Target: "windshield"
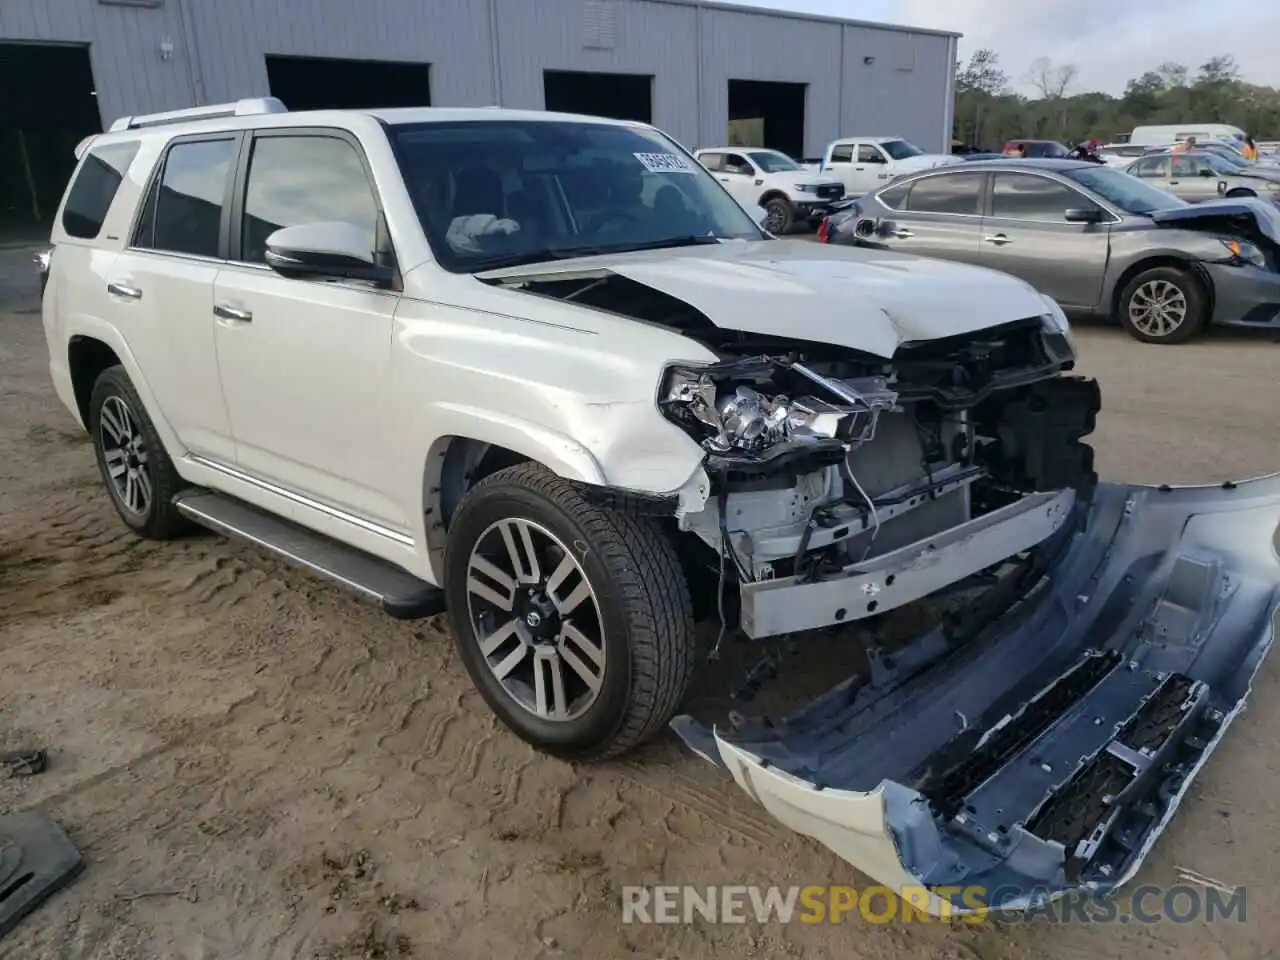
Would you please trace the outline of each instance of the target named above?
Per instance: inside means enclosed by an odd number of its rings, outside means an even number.
[[[1229,174],[1238,172],[1248,165],[1215,152],[1206,151],[1195,155],[1197,159],[1209,166],[1214,172],[1222,174]]]
[[[926,152],[911,142],[899,139],[886,141],[879,145],[893,160],[901,160],[922,155]]]
[[[667,137],[653,129],[583,121],[482,120],[393,125],[389,132],[402,175],[427,238],[441,266],[454,272],[470,272],[568,257],[731,239],[763,240],[767,238],[744,208],[699,164]]]
[[[803,170],[803,168],[791,158],[777,151],[768,150],[764,151],[754,151],[747,153],[751,160],[765,173],[770,173]]]
[[[1164,209],[1186,205],[1184,201],[1167,192],[1148,185],[1138,178],[1116,169],[1104,166],[1091,166],[1086,168],[1063,171],[1064,175],[1100,196],[1119,209],[1130,214],[1141,215]]]

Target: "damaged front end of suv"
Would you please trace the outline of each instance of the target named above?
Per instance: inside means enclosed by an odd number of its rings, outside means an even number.
[[[1099,483],[1088,443],[1101,404],[1097,382],[1072,374],[1076,353],[1068,325],[1056,305],[1010,279],[932,262],[885,260],[863,259],[863,283],[847,286],[845,261],[827,263],[792,250],[751,253],[723,250],[660,262],[640,257],[509,279],[528,292],[674,330],[710,349],[714,362],[669,364],[656,392],[658,410],[702,447],[697,495],[681,496],[673,518],[695,588],[721,620],[720,640],[735,630],[763,649],[803,646],[806,631],[847,628],[918,601],[946,596],[952,605],[938,626],[891,650],[866,649],[866,668],[779,720],[733,714],[723,727],[680,715],[671,724],[688,747],[726,770],[782,823],[820,841],[867,874],[940,917],[974,910],[1015,911],[1076,890],[1105,896],[1132,875],[1243,702],[1272,637],[1280,580],[1275,538],[1280,518],[1280,477],[1209,488],[1141,487]],[[984,319],[1001,289],[1017,300],[1013,321]]]
[[[944,916],[972,910],[976,888],[986,910],[1016,910],[1076,890],[1107,894],[1132,874],[1243,701],[1271,638],[1280,572],[1273,541],[1280,515],[1280,479],[1183,490],[1099,485],[1085,437],[1092,431],[1101,400],[1095,381],[1063,375],[1074,359],[1066,326],[1049,315],[966,335],[904,345],[890,362],[817,350],[726,359],[711,366],[672,366],[658,398],[662,412],[703,443],[712,493],[703,509],[678,518],[717,560],[717,605],[736,605],[739,630],[755,640],[844,625],[947,591],[965,591],[965,600],[944,623],[886,657],[873,650],[869,668],[782,720],[742,719],[712,730],[686,715],[672,723],[686,744],[727,771],[784,824],[818,839],[877,880],[896,889],[928,890],[926,910]]]

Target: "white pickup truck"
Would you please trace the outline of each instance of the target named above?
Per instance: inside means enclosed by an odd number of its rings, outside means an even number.
[[[842,182],[848,195],[861,196],[874,190],[899,175],[918,172],[949,163],[963,162],[963,158],[951,154],[929,153],[901,137],[851,137],[837,140],[829,144],[819,167],[819,173],[834,177]]]
[[[750,211],[757,205],[766,211],[765,227],[774,234],[786,234],[798,219],[814,223],[830,212],[832,203],[843,198],[845,190],[840,180],[820,174],[773,149],[724,147],[703,149],[695,152],[696,159],[723,183],[727,191]]]

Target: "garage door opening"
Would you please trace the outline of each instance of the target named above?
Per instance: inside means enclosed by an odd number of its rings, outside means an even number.
[[[544,89],[545,107],[548,111],[573,113],[652,123],[652,76],[648,75],[546,70],[544,74]]]
[[[729,144],[735,146],[761,146],[778,150],[799,160],[804,156],[806,84],[732,79],[728,81],[729,117]]]
[[[103,131],[87,46],[26,43],[0,43],[0,231],[9,236],[43,230],[49,225],[76,162],[73,150],[83,137]]]
[[[329,109],[361,109],[395,107],[431,106],[430,64],[417,63],[267,55],[265,59],[270,92],[292,110]]]

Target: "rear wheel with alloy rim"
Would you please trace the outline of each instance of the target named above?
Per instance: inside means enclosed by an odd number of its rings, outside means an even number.
[[[1199,334],[1208,321],[1208,299],[1201,281],[1185,270],[1174,267],[1156,267],[1139,274],[1126,285],[1118,301],[1119,320],[1130,335],[1143,342],[1169,344],[1184,343]]]
[[[150,539],[169,539],[188,530],[191,524],[173,507],[172,498],[184,485],[165,450],[134,387],[122,366],[112,366],[99,376],[90,395],[88,425],[101,475],[120,518],[136,533]]]
[[[579,488],[534,464],[522,464],[492,474],[468,493],[451,519],[444,577],[456,646],[475,685],[502,722],[533,746],[566,759],[599,759],[623,752],[658,731],[675,714],[692,678],[695,650],[690,598],[674,548],[650,519],[588,501]]]

